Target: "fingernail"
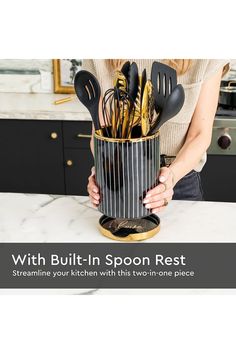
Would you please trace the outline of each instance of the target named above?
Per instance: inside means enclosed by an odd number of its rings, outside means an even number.
[[[97,195],[93,197],[97,200],[101,199],[100,198],[100,197],[101,196]]]
[[[149,200],[145,198],[143,201],[143,203],[148,203],[149,201]]]
[[[95,187],[93,190],[94,193],[98,193],[98,191]]]
[[[145,207],[146,208],[148,209],[152,206],[150,204],[146,204]]]
[[[147,194],[145,198],[146,199],[147,197],[147,199],[151,197],[151,194]]]
[[[165,182],[166,179],[165,176],[160,176],[159,179],[160,182]]]

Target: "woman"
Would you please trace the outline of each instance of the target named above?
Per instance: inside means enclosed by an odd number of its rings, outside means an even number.
[[[178,59],[174,60],[157,60],[175,68],[178,75],[178,83],[182,84],[185,91],[185,103],[180,113],[166,123],[160,128],[161,144],[161,154],[165,155],[159,175],[159,182],[158,186],[149,191],[143,201],[146,208],[151,209],[153,213],[158,213],[166,207],[171,199],[188,200],[203,200],[203,197],[199,172],[200,172],[206,161],[206,151],[211,142],[212,128],[218,101],[220,83],[222,76],[229,68],[229,60],[197,60]],[[98,79],[101,85],[103,92],[107,89],[113,86],[113,72],[121,67],[125,60],[83,60],[83,67],[94,74]],[[91,201],[94,206],[98,206],[100,198],[93,167],[91,176],[89,177],[88,190]],[[137,62],[140,73],[145,67],[149,78],[153,60],[129,60]],[[93,138],[91,141],[91,149],[93,153]]]

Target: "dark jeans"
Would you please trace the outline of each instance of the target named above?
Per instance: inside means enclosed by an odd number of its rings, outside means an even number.
[[[174,188],[174,192],[173,199],[176,200],[185,200],[202,201],[203,199],[203,192],[201,182],[200,175],[197,171],[192,170],[177,183]]]

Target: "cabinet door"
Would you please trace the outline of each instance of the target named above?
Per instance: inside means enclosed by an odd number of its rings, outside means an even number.
[[[57,194],[65,194],[64,176],[63,155],[62,130],[62,123],[58,121],[44,121],[12,120],[0,120],[0,159],[1,163],[0,180],[0,192],[7,192],[45,193]]]
[[[64,148],[68,148],[85,149],[89,149],[90,141],[91,140],[92,122],[90,121],[64,121],[63,124]]]
[[[236,173],[235,164],[236,160],[235,156],[231,155],[208,155],[206,164],[201,172],[201,178],[203,187],[204,195],[204,199],[207,201],[233,202],[236,202],[236,188],[235,190]]]
[[[65,172],[66,190],[66,194],[71,195],[88,195],[87,190],[88,177],[91,172],[91,168],[94,164],[93,159],[92,153],[91,153],[90,149],[65,149],[64,153],[65,159]]]

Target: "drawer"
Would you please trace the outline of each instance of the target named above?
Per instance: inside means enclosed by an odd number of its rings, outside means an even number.
[[[80,121],[72,122],[64,121],[63,124],[64,148],[76,148],[89,149],[90,147],[90,143],[92,128],[92,122],[88,122]]]
[[[87,190],[88,178],[91,173],[91,167],[94,165],[93,156],[90,149],[64,149],[65,169],[65,176],[66,194],[71,195],[88,195]]]

